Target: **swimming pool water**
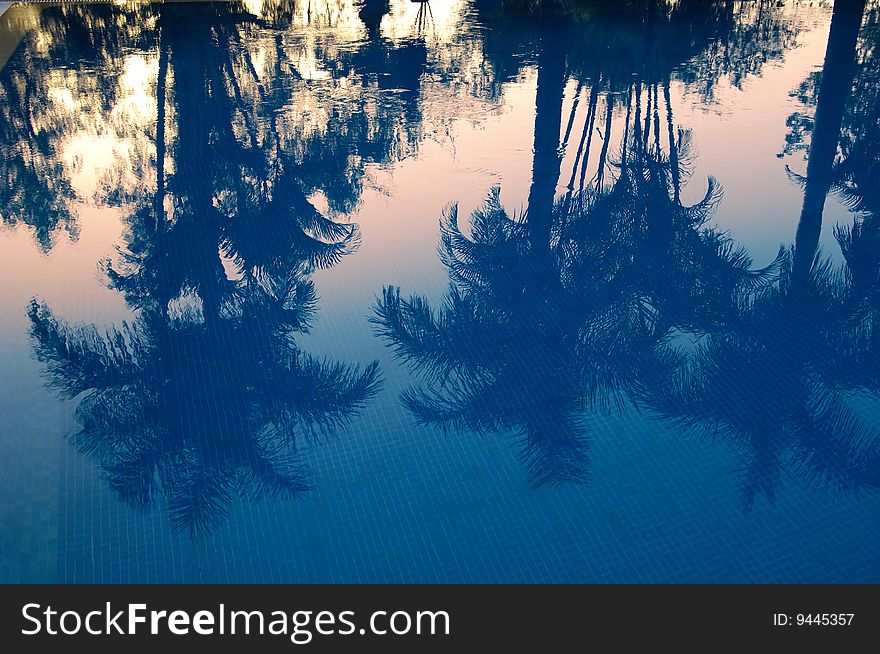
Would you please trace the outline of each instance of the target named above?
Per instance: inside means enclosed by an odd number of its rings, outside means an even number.
[[[880,4],[864,2],[563,2],[534,5],[500,0],[253,1],[216,3],[14,4],[0,16],[0,363],[0,582],[876,582],[880,518],[880,359],[880,237],[877,204],[880,109],[876,49]]]

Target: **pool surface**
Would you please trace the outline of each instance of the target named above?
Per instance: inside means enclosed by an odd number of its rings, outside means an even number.
[[[0,582],[880,582],[880,155],[880,2],[710,2],[687,0],[517,2],[505,0],[246,0],[242,2],[10,4],[0,22]]]

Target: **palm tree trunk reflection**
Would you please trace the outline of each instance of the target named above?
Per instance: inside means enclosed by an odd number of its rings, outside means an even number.
[[[536,114],[534,132],[532,179],[528,199],[528,223],[535,247],[535,256],[548,246],[550,232],[552,208],[561,165],[560,138],[563,93],[565,84],[565,37],[560,32],[563,24],[550,16],[543,18],[539,59],[536,98]]]
[[[824,204],[832,182],[832,170],[838,146],[839,133],[846,103],[853,79],[855,48],[866,0],[835,0],[824,64],[813,133],[809,153],[803,203],[797,230],[794,253],[793,271],[794,279],[802,286],[806,284],[818,249]]]

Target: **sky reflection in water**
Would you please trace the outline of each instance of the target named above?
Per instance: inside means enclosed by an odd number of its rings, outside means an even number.
[[[4,44],[0,94],[2,316],[3,494],[0,524],[3,581],[876,581],[880,466],[878,350],[878,133],[877,3],[853,1],[826,8],[806,3],[561,3],[536,10],[501,1],[366,2],[252,2],[13,7],[1,17]]]

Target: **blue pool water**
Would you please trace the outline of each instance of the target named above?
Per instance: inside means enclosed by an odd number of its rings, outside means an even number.
[[[0,582],[877,582],[880,533],[880,238],[877,195],[880,116],[877,2],[548,2],[541,5],[494,0],[247,1],[218,3],[13,5],[0,17],[0,416]]]

